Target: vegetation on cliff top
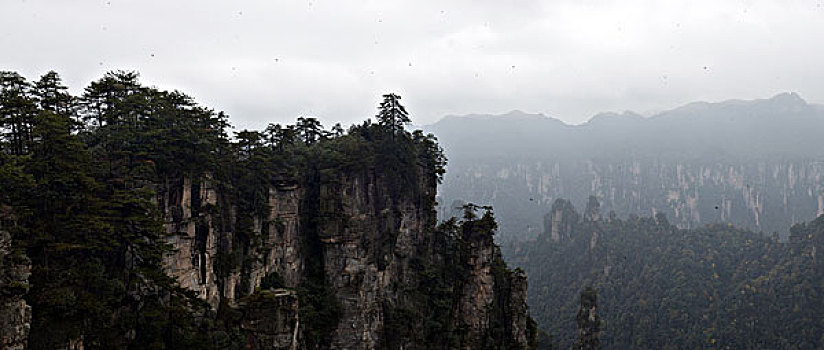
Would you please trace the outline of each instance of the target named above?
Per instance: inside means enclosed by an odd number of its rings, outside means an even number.
[[[32,261],[31,289],[25,298],[35,311],[29,345],[31,349],[50,348],[80,339],[87,348],[230,348],[243,341],[230,318],[210,317],[211,310],[162,271],[162,258],[169,250],[162,218],[156,206],[158,184],[185,176],[196,179],[208,175],[227,194],[239,213],[233,252],[223,252],[215,264],[219,276],[245,267],[243,252],[259,248],[263,239],[250,228],[254,216],[266,210],[267,187],[289,183],[305,185],[319,178],[347,172],[370,171],[382,173],[397,196],[414,196],[424,181],[441,181],[446,160],[434,136],[402,129],[409,120],[396,95],[386,95],[376,124],[368,120],[345,131],[339,124],[326,131],[315,117],[300,117],[294,125],[272,124],[263,131],[241,130],[231,136],[227,115],[201,106],[184,93],[160,90],[140,84],[137,73],[116,71],[90,84],[81,96],[72,96],[54,71],[31,83],[15,72],[0,72],[0,206],[5,211],[3,226],[13,233],[17,249],[26,252]],[[323,287],[322,267],[315,256],[307,261],[308,277],[301,300],[310,310],[304,316],[309,342],[314,341],[313,328],[325,332],[336,314]]]

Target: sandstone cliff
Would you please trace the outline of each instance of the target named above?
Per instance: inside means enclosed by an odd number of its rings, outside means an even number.
[[[279,178],[254,187],[261,199],[250,202],[241,191],[207,173],[194,177],[167,178],[153,186],[171,250],[162,261],[167,274],[209,306],[197,317],[218,320],[204,331],[227,334],[215,344],[236,344],[238,339],[249,349],[293,349],[316,348],[351,349],[473,349],[496,348],[524,349],[533,347],[537,331],[526,306],[526,275],[521,271],[509,271],[493,239],[497,226],[491,213],[436,225],[435,199],[437,176],[419,167],[418,173],[405,179],[373,169],[330,172],[311,172],[303,178]],[[4,349],[25,349],[32,309],[24,302],[29,268],[26,257],[12,252],[8,233],[0,230],[0,249],[2,337]],[[83,348],[82,335],[67,347]]]
[[[11,235],[0,226],[0,348],[11,350],[21,350],[25,348],[31,322],[31,309],[23,298],[28,288],[28,277],[31,266],[28,258],[12,250]]]
[[[250,347],[262,349],[288,349],[315,346],[344,349],[425,348],[490,348],[500,344],[510,348],[528,348],[536,332],[526,306],[526,276],[508,271],[492,238],[494,227],[435,228],[435,176],[420,171],[417,178],[399,188],[397,179],[372,170],[308,175],[304,181],[275,181],[275,186],[266,186],[264,205],[253,213],[243,213],[231,191],[216,184],[209,176],[171,180],[159,185],[158,200],[175,251],[164,259],[168,274],[216,309],[224,303],[244,312],[242,328]],[[287,288],[278,293],[266,292],[265,288]],[[333,319],[312,320],[320,313]],[[274,286],[266,284],[266,278],[277,280]],[[324,292],[332,299],[323,305]],[[268,297],[270,306],[259,303]],[[307,300],[314,305],[298,305]]]

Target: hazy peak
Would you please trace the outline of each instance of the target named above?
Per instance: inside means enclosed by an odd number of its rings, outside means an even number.
[[[625,111],[622,113],[608,112],[604,112],[597,114],[591,118],[584,124],[590,124],[590,125],[603,123],[608,122],[625,122],[640,121],[645,118],[641,115],[632,111]]]
[[[724,111],[724,113],[728,113],[733,110],[754,112],[757,114],[765,113],[770,115],[784,113],[801,111],[809,107],[806,101],[794,92],[784,92],[767,99],[746,100],[734,99],[727,100],[720,102],[708,102],[702,101],[690,103],[674,109],[656,114],[654,117],[661,117],[684,116],[690,117]]]
[[[529,114],[517,109],[501,115],[477,114],[460,117],[447,117],[429,127],[439,138],[450,152],[476,157],[497,155],[503,157],[519,156],[534,157],[560,156],[571,157],[596,157],[632,155],[686,157],[725,156],[758,157],[766,155],[820,156],[822,147],[819,134],[824,126],[824,109],[807,103],[797,93],[785,92],[769,98],[753,100],[729,100],[718,102],[694,102],[647,118],[631,111],[599,113],[582,125],[567,125],[559,120],[539,114]]]
[[[532,114],[516,109],[501,115],[503,117],[511,117],[516,116],[514,117],[521,116],[536,116],[545,117],[544,115],[539,113],[537,114]]]
[[[800,97],[798,93],[794,92],[784,92],[778,94],[771,98],[771,100],[782,101],[795,101],[807,103],[804,99]]]
[[[503,114],[479,114],[457,115],[449,115],[444,118],[458,118],[485,119],[508,118],[549,118],[543,114],[539,113],[529,113],[516,109]]]
[[[564,124],[560,120],[549,117],[541,113],[529,113],[519,110],[513,110],[503,114],[478,114],[456,115],[448,115],[431,125],[436,125],[446,123],[472,121],[484,121],[496,123],[499,122],[505,122],[517,120],[520,121],[531,121],[542,122],[549,121]]]
[[[785,106],[806,106],[807,102],[795,92],[785,92],[776,95],[768,100],[773,103]]]

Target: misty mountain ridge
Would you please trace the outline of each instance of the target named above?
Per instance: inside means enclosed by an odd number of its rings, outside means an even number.
[[[552,117],[515,110],[502,115],[474,114],[463,116],[448,116],[424,128],[438,135],[448,154],[458,158],[469,158],[497,156],[529,158],[556,158],[647,157],[684,158],[728,157],[739,158],[784,157],[799,158],[818,157],[824,154],[824,142],[818,132],[824,129],[824,107],[808,103],[796,93],[782,93],[768,99],[746,100],[729,100],[721,102],[695,102],[647,117],[631,111],[620,113],[609,112],[597,114],[583,124],[571,125]]]
[[[643,115],[636,113],[632,111],[624,111],[623,113],[607,112],[598,113],[582,125],[600,125],[605,123],[610,124],[620,123],[643,122],[644,119],[646,119]]]

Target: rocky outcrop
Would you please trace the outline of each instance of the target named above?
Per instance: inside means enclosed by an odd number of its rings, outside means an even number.
[[[472,245],[470,264],[470,276],[462,291],[458,309],[460,323],[465,327],[461,349],[500,348],[527,349],[534,339],[534,323],[529,316],[528,307],[526,303],[527,291],[526,275],[520,270],[510,273],[505,268],[498,249],[491,245]]]
[[[321,186],[322,209],[326,214],[342,210],[338,218],[328,221],[320,228],[319,237],[323,245],[324,269],[327,283],[334,292],[342,306],[342,315],[331,344],[333,348],[360,349],[373,349],[385,342],[385,308],[396,301],[405,286],[410,285],[412,274],[409,264],[426,234],[425,230],[431,219],[431,214],[411,199],[392,195],[393,191],[383,181],[373,174],[359,174],[354,176],[344,175],[340,180]]]
[[[32,316],[31,308],[22,297],[29,289],[28,278],[30,274],[31,264],[28,258],[12,250],[12,242],[10,234],[0,226],[0,348],[11,350],[22,350],[26,347]]]
[[[434,196],[434,181],[423,181],[412,196],[400,196],[377,175],[361,174],[357,176],[345,176],[322,188],[327,208],[341,207],[345,214],[341,219],[329,221],[321,231],[320,238],[323,244],[326,280],[342,305],[342,315],[330,347],[346,349],[407,348],[425,348],[417,334],[425,331],[419,321],[407,326],[413,329],[407,337],[386,331],[399,323],[394,310],[421,307],[409,301],[411,292],[423,283],[421,273],[416,265],[422,260],[430,263],[430,268],[446,270],[444,254],[462,254],[458,251],[449,252],[441,249],[431,249],[434,217],[430,204]],[[451,293],[457,297],[451,319],[440,320],[457,326],[460,331],[452,334],[457,342],[451,346],[467,349],[479,349],[493,346],[488,339],[495,338],[503,343],[523,348],[528,346],[529,334],[527,327],[528,313],[526,309],[526,282],[524,274],[509,274],[489,231],[472,229],[464,233],[462,251],[466,254],[459,260],[466,272],[466,279],[453,281]],[[495,327],[502,329],[500,334],[492,334]]]
[[[234,247],[238,221],[237,208],[226,193],[218,190],[209,175],[195,180],[187,177],[159,185],[158,202],[165,219],[167,232],[171,234],[167,240],[174,248],[174,253],[166,256],[164,265],[168,274],[176,279],[182,287],[198,292],[200,297],[216,308],[221,299],[234,300],[252,293],[266,275],[276,273],[284,279],[286,286],[293,287],[298,285],[301,279],[302,259],[300,252],[299,223],[299,203],[301,199],[301,191],[296,184],[282,183],[268,188],[267,212],[254,217],[251,230],[262,239],[253,250],[242,252],[247,247]],[[226,260],[234,250],[235,264],[248,263],[243,266],[216,266],[216,262],[221,253]]]
[[[217,278],[214,272],[214,259],[217,254],[218,237],[214,233],[212,210],[217,204],[217,194],[207,177],[195,183],[187,177],[173,181],[167,181],[158,187],[158,202],[166,224],[166,231],[170,234],[167,239],[169,244],[174,248],[174,253],[166,256],[164,262],[167,274],[176,279],[182,287],[197,292],[200,297],[216,307],[221,294],[218,289]]]
[[[241,327],[246,337],[247,349],[295,350],[301,346],[298,296],[294,291],[283,289],[277,289],[256,294],[252,298],[244,299],[239,305],[244,311]]]
[[[469,239],[469,277],[463,288],[458,309],[459,317],[467,328],[465,338],[464,349],[471,349],[480,345],[471,341],[473,339],[483,339],[490,325],[493,310],[490,306],[494,304],[496,282],[492,270],[495,264],[495,245],[489,245],[483,237],[479,239]]]
[[[215,308],[224,301],[244,312],[242,328],[251,348],[262,349],[302,348],[307,345],[303,328],[313,326],[300,318],[296,290],[308,282],[323,284],[339,307],[334,326],[327,335],[311,340],[315,345],[338,349],[425,348],[427,329],[421,311],[404,311],[425,308],[429,296],[414,292],[426,281],[422,264],[435,271],[447,269],[447,261],[458,261],[468,272],[464,280],[451,280],[448,292],[456,297],[443,299],[453,305],[447,319],[437,321],[451,324],[444,329],[461,329],[455,337],[462,348],[475,349],[492,346],[489,339],[505,337],[504,343],[526,349],[532,336],[526,304],[526,275],[509,273],[489,233],[482,239],[466,237],[466,255],[434,246],[435,212],[433,208],[436,182],[434,176],[421,175],[417,181],[404,187],[392,183],[393,179],[373,171],[342,172],[307,184],[281,181],[267,187],[265,210],[253,215],[241,212],[236,202],[207,176],[166,182],[158,192],[158,199],[175,252],[166,257],[166,270],[184,287],[194,291]],[[273,277],[281,289],[266,291],[263,280]],[[393,335],[396,327],[404,327],[409,332]],[[250,301],[269,300],[265,306]]]
[[[536,333],[537,330],[534,322],[530,317],[527,302],[527,296],[528,286],[526,273],[517,268],[510,277],[509,283],[510,287],[509,295],[507,296],[508,302],[507,306],[511,313],[509,330],[510,328],[510,332],[509,336],[514,340],[515,344],[522,344],[520,345],[530,344],[535,341]],[[527,346],[522,347],[527,348]]]
[[[544,222],[544,226],[552,240],[556,242],[563,239],[570,239],[574,234],[573,229],[578,221],[579,215],[575,210],[571,202],[558,198],[553,204],[551,211],[545,215]]]

